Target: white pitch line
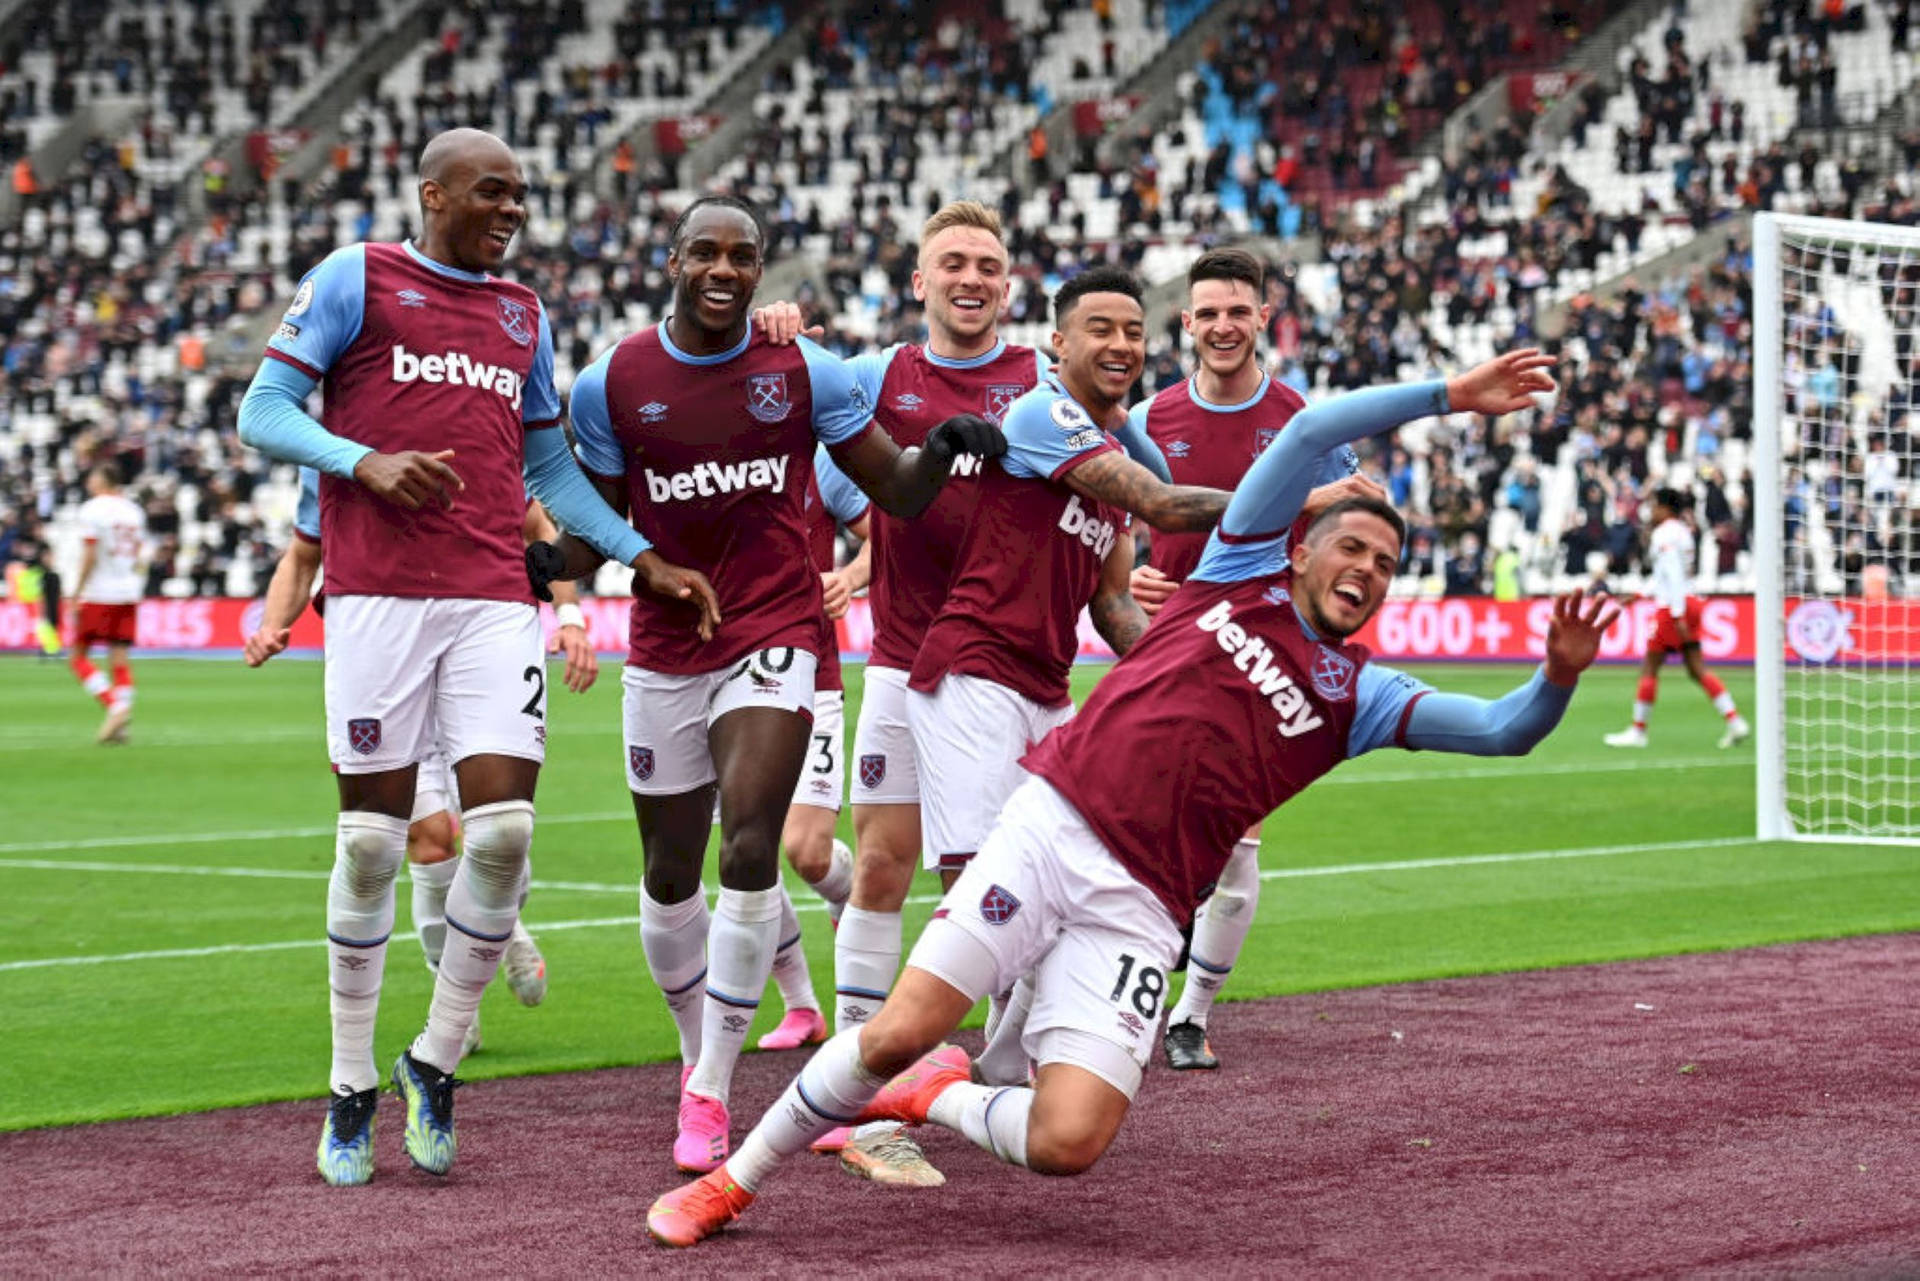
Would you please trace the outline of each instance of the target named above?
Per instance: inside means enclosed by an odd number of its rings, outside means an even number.
[[[1420,782],[1627,773],[1651,770],[1666,772],[1691,769],[1752,768],[1751,759],[1734,757],[1691,761],[1668,762],[1642,759],[1595,765],[1572,763],[1528,766],[1524,768],[1478,767],[1450,770],[1379,772],[1336,772],[1316,781],[1314,787]],[[333,835],[335,826],[325,825],[204,833],[155,834],[0,844],[0,855],[196,844],[242,843],[284,839],[298,839]],[[535,827],[633,821],[631,810],[577,814],[540,815]]]
[[[1269,869],[1260,873],[1263,880],[1356,875],[1622,855],[1669,850],[1690,850],[1754,844],[1754,838],[1738,837],[1674,842],[1612,845],[1571,849],[1531,851],[1306,868]],[[243,944],[72,957],[41,958],[0,963],[0,972],[285,950],[320,946],[325,940],[305,939],[257,944]],[[529,923],[543,932],[638,925],[638,915]],[[233,869],[208,869],[209,875],[264,875],[313,877],[319,874]],[[809,898],[795,903],[796,911],[824,911],[825,903]],[[939,902],[939,895],[922,895],[909,898],[909,904],[927,905]],[[596,890],[634,892],[635,886],[592,886]],[[118,865],[128,871],[153,871],[151,865]],[[558,888],[566,883],[534,883],[534,888]],[[57,869],[75,865],[54,863]]]

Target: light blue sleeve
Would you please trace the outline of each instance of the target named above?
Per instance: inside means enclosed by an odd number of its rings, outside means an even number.
[[[569,415],[581,464],[589,471],[604,477],[624,477],[626,473],[624,450],[612,427],[605,385],[607,371],[614,348],[610,348],[576,376],[571,390]]]
[[[611,559],[626,565],[651,547],[651,543],[607,504],[567,450],[565,432],[557,425],[528,429],[525,441],[525,473],[530,489],[559,527],[575,534]]]
[[[841,524],[851,524],[867,513],[870,503],[868,496],[853,483],[832,459],[825,446],[816,446],[814,463],[817,482],[824,507]]]
[[[238,412],[238,434],[244,443],[276,459],[312,467],[329,474],[350,478],[358,461],[374,451],[369,447],[335,435],[305,412],[305,403],[319,381],[293,365],[271,358],[263,358]]]
[[[1353,758],[1381,747],[1397,745],[1402,720],[1409,705],[1431,692],[1432,687],[1401,671],[1369,662],[1361,668],[1356,685],[1356,715],[1348,737],[1348,757]]]
[[[865,352],[844,362],[846,367],[865,395],[869,406],[878,405],[885,376],[895,355],[901,348],[902,344],[896,344],[878,352]]]
[[[1055,384],[1046,383],[1016,400],[1006,413],[1001,424],[1009,448],[999,461],[1010,475],[1053,480],[1085,458],[1110,447],[1108,439],[1082,407]]]
[[[1287,537],[1311,489],[1342,477],[1338,452],[1349,443],[1417,418],[1448,413],[1444,382],[1436,381],[1364,389],[1317,403],[1299,412],[1249,469],[1207,545],[1192,577],[1207,581],[1232,582],[1276,573],[1286,563]]]
[[[1343,445],[1322,455],[1318,463],[1313,487],[1334,483],[1357,474],[1360,469],[1359,458],[1350,446]]]
[[[1560,686],[1547,681],[1542,667],[1522,686],[1499,699],[1490,701],[1460,694],[1435,693],[1421,699],[1413,708],[1407,723],[1405,745],[1411,750],[1436,750],[1480,756],[1516,756],[1526,754],[1556,727],[1570,702],[1575,687]]]
[[[1126,426],[1115,436],[1128,456],[1145,467],[1164,483],[1173,484],[1170,469],[1159,446],[1150,437],[1145,428],[1147,407],[1151,401],[1142,401],[1129,411]]]
[[[828,445],[843,443],[860,434],[872,420],[874,400],[845,362],[806,338],[799,338],[796,343],[806,362],[812,393],[812,421],[817,440]]]
[[[365,313],[365,244],[355,244],[334,251],[313,268],[302,280],[278,327],[267,343],[268,349],[317,380],[325,373],[361,332]]]
[[[561,408],[555,380],[555,345],[547,314],[542,304],[539,315],[538,340],[534,361],[523,393],[522,422],[530,426],[542,426],[558,422],[561,416]]]
[[[319,542],[321,537],[319,506],[319,474],[314,468],[302,466],[299,470],[299,495],[294,524],[296,532],[315,542]]]

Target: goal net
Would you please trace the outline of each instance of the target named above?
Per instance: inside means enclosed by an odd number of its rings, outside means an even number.
[[[1916,469],[1913,408],[1920,393],[1920,228],[1760,213],[1754,227],[1754,565],[1756,580],[1757,827],[1760,838],[1920,843],[1920,689],[1913,660],[1920,655],[1920,470]]]

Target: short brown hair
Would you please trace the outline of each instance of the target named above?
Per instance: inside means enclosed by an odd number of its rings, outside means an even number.
[[[1004,246],[1005,238],[1002,220],[996,211],[984,204],[971,200],[955,200],[944,205],[927,219],[922,228],[920,242],[922,250],[939,233],[955,227],[969,227],[986,231]]]
[[[1189,287],[1206,280],[1241,281],[1248,283],[1258,297],[1264,286],[1265,268],[1261,260],[1248,251],[1230,247],[1218,247],[1203,252],[1191,265],[1187,274]]]

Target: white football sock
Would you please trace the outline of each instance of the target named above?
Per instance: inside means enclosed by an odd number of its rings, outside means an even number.
[[[809,881],[810,887],[828,903],[831,915],[837,920],[842,916],[853,884],[854,861],[852,853],[845,843],[836,838],[832,842],[828,869],[818,881]]]
[[[958,1132],[1005,1163],[1027,1166],[1027,1134],[1035,1092],[1026,1085],[997,1087],[961,1081],[940,1092],[928,1109],[928,1120]]]
[[[1169,1018],[1169,1025],[1190,1021],[1204,1028],[1216,997],[1235,965],[1257,911],[1260,886],[1257,841],[1242,839],[1237,844],[1213,892],[1197,915],[1189,951],[1187,979],[1179,1002]]]
[[[411,887],[411,913],[415,930],[421,944],[426,963],[430,971],[436,971],[444,948],[446,929],[445,916],[447,899],[460,859],[456,857],[429,864],[409,864]]]
[[[1731,693],[1723,689],[1720,693],[1712,698],[1712,707],[1725,718],[1730,719],[1738,714],[1735,700]]]
[[[844,1031],[864,1023],[880,1008],[898,972],[902,946],[901,913],[870,911],[849,904],[843,913],[835,939],[835,1030]]]
[[[860,1058],[858,1028],[840,1033],[824,1043],[726,1162],[727,1173],[747,1191],[755,1191],[779,1161],[805,1150],[813,1140],[833,1128],[851,1123],[885,1084],[885,1080],[867,1071]]]
[[[651,976],[661,990],[678,1031],[682,1065],[691,1065],[699,1058],[707,966],[707,951],[710,917],[703,890],[676,904],[663,904],[651,898],[643,883],[640,890],[640,939]]]
[[[786,1009],[820,1009],[813,988],[808,960],[803,946],[801,926],[789,894],[782,885],[780,889],[781,909],[777,936],[779,940],[772,964],[772,976],[782,996]]]
[[[701,1031],[700,1054],[686,1090],[727,1104],[732,1073],[770,974],[773,956],[779,941],[779,926],[783,893],[779,887],[751,891],[721,887],[709,932],[709,973]]]
[[[480,806],[463,813],[464,849],[446,905],[447,943],[437,975],[426,1027],[410,1049],[414,1059],[451,1073],[458,1067],[465,1038],[475,1018],[484,990],[494,977],[518,916],[521,880],[533,829],[535,811],[532,802],[515,800]]]
[[[373,1056],[375,1025],[388,941],[395,918],[394,880],[405,856],[407,821],[363,810],[340,813],[336,829],[336,856],[328,888],[326,913],[332,1056],[329,1085],[334,1092],[357,1092],[375,1088],[381,1078]]]
[[[997,1012],[990,1010],[986,1044],[975,1062],[981,1080],[993,1085],[1024,1085],[1028,1083],[1031,1061],[1024,1044],[1024,1034],[1034,992],[1031,976],[1023,976],[1005,997],[994,997],[991,1003],[998,1007]]]

